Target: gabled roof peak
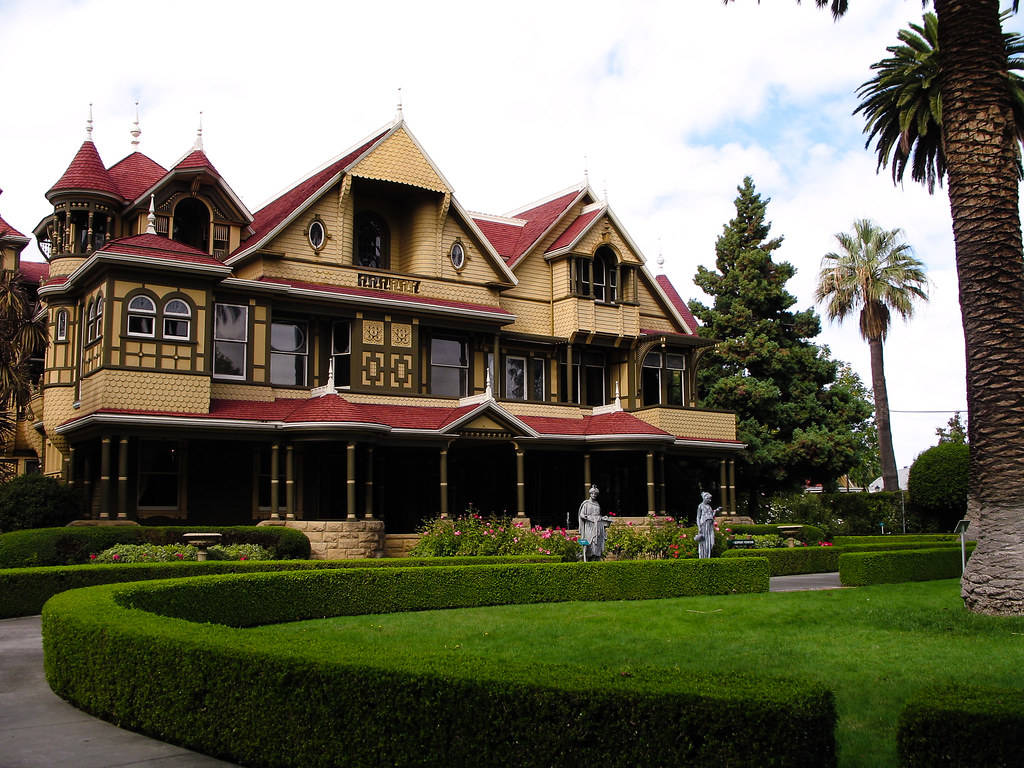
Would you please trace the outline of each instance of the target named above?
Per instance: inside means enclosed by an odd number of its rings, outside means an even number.
[[[573,193],[580,194],[585,190],[589,190],[589,185],[586,181],[570,186],[556,192],[548,195],[538,200],[527,204],[505,214],[504,217],[509,218],[516,218],[527,212],[543,206],[554,201]],[[596,199],[596,195],[590,195]]]

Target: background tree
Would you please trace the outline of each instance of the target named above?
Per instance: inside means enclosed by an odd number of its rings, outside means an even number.
[[[700,266],[694,282],[714,300],[711,308],[693,301],[690,308],[702,322],[701,334],[721,341],[704,356],[698,375],[703,407],[730,409],[737,412],[738,438],[749,446],[737,468],[739,489],[746,494],[748,514],[757,518],[760,498],[779,491],[802,487],[805,481],[819,482],[828,487],[855,464],[858,452],[864,450],[860,432],[870,417],[871,407],[848,379],[839,381],[839,365],[829,357],[828,350],[809,341],[820,333],[820,321],[813,309],[791,312],[796,300],[784,287],[796,270],[789,262],[773,262],[772,253],[780,247],[783,238],[771,238],[765,216],[768,200],[759,197],[749,176],[738,189],[735,217],[726,225],[716,244],[716,271]]]
[[[1024,349],[1024,251],[1019,214],[1018,149],[998,0],[934,0],[941,60],[942,129],[966,349],[968,420],[971,449],[971,494],[979,504],[978,544],[962,580],[962,593],[969,610],[997,614],[1024,614]],[[815,0],[817,7],[830,7],[835,19],[847,12],[848,0]]]
[[[887,335],[893,310],[905,319],[913,315],[913,299],[928,300],[924,288],[926,281],[922,263],[911,255],[909,245],[902,240],[900,230],[883,230],[868,219],[855,220],[853,233],[837,233],[840,251],[825,254],[815,294],[817,302],[824,302],[828,319],[841,321],[858,311],[861,336],[869,343],[878,443],[884,491],[899,491],[897,470],[892,442],[887,391],[884,372],[883,343]]]
[[[861,101],[854,114],[863,113],[866,123],[864,131],[869,134],[866,147],[874,141],[879,169],[890,165],[894,183],[902,180],[907,164],[911,166],[911,179],[927,184],[929,192],[942,183],[946,173],[946,162],[941,133],[942,121],[942,101],[940,89],[940,55],[938,37],[938,17],[933,13],[925,13],[921,25],[909,23],[910,30],[899,30],[898,37],[903,44],[886,48],[892,55],[872,65],[875,75],[857,90]],[[1024,36],[1005,32],[1006,68],[1018,142],[1022,139],[1024,127],[1024,80],[1012,70],[1024,70],[1024,60],[1017,57],[1024,52]],[[1022,171],[1018,157],[1018,175]]]
[[[967,444],[967,431],[961,419],[960,411],[958,411],[948,420],[946,428],[940,427],[936,429],[936,434],[939,439],[939,444],[948,443]]]
[[[0,271],[0,442],[5,442],[13,437],[16,409],[27,402],[36,383],[31,363],[32,355],[45,347],[47,338],[43,317],[37,317],[38,305],[26,292],[19,276],[12,271]]]
[[[958,521],[965,516],[967,508],[969,463],[969,448],[965,443],[944,442],[921,453],[911,466],[908,482],[908,489],[912,511],[920,518],[923,530],[950,532]]]

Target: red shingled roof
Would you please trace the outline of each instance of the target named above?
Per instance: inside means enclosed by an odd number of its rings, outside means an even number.
[[[313,174],[255,213],[251,227],[253,234],[242,243],[234,253],[242,251],[254,244],[274,229],[321,188],[334,176],[343,170],[385,135],[388,131],[383,131],[350,153],[333,162],[323,169]]]
[[[559,219],[582,192],[583,188],[576,188],[551,200],[514,214],[515,218],[524,220],[523,225],[509,222],[495,222],[484,219],[474,219],[475,222],[509,266],[514,266],[547,230]]]
[[[499,222],[485,219],[473,218],[474,222],[489,241],[500,256],[508,263],[515,255],[515,249],[523,228],[523,224],[517,224],[509,222]]]
[[[203,150],[199,149],[194,149],[191,153],[174,166],[173,170],[201,169],[205,169],[220,177],[219,173]]]
[[[108,193],[121,199],[122,193],[104,165],[94,144],[91,140],[86,140],[83,144],[62,177],[51,188],[46,195],[65,189],[83,189]]]
[[[38,285],[41,281],[47,279],[49,272],[49,264],[42,262],[29,261],[22,259],[20,262],[20,272],[25,283]]]
[[[529,416],[520,417],[522,421],[542,435],[561,435],[586,436],[632,434],[669,435],[662,430],[623,411],[586,416],[580,419],[551,417]]]
[[[658,284],[666,294],[672,304],[682,317],[684,321],[691,331],[691,335],[697,335],[697,331],[699,324],[686,304],[682,299],[666,275],[657,275],[656,280]]]
[[[26,237],[23,234],[10,225],[0,216],[0,237]]]
[[[330,284],[318,284],[277,277],[262,276],[258,279],[264,283],[282,285],[300,289],[318,291],[344,295],[374,297],[398,300],[428,306],[447,307],[507,315],[511,319],[513,314],[497,306],[476,304],[435,298],[403,293],[393,293],[363,288]]]
[[[127,156],[112,166],[108,170],[110,176],[118,186],[121,195],[129,201],[133,201],[167,174],[167,170],[147,156],[137,151]]]
[[[98,249],[97,253],[114,253],[144,256],[175,261],[216,265],[221,265],[220,261],[198,249],[158,235],[147,233],[113,240]]]
[[[547,251],[549,253],[570,246],[599,216],[605,212],[606,207],[600,207],[586,213],[580,214],[558,238]]]

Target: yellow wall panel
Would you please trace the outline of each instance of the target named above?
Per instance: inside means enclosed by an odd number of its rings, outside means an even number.
[[[450,192],[444,183],[403,128],[399,128],[351,171],[354,176],[398,182],[436,191]]]

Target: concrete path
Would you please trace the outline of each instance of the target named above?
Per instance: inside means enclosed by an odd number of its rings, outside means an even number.
[[[108,768],[124,766],[145,766],[149,768],[213,768],[230,764],[120,728],[82,712],[55,695],[45,681],[39,616],[0,620],[0,768]]]
[[[770,577],[770,592],[778,592],[834,589],[842,587],[838,572],[826,573],[804,574]]]
[[[103,768],[144,766],[148,768],[213,768],[230,764],[120,728],[82,712],[55,695],[45,681],[39,616],[0,620],[0,768]],[[777,592],[840,588],[838,572],[775,577],[770,578],[770,591]]]

